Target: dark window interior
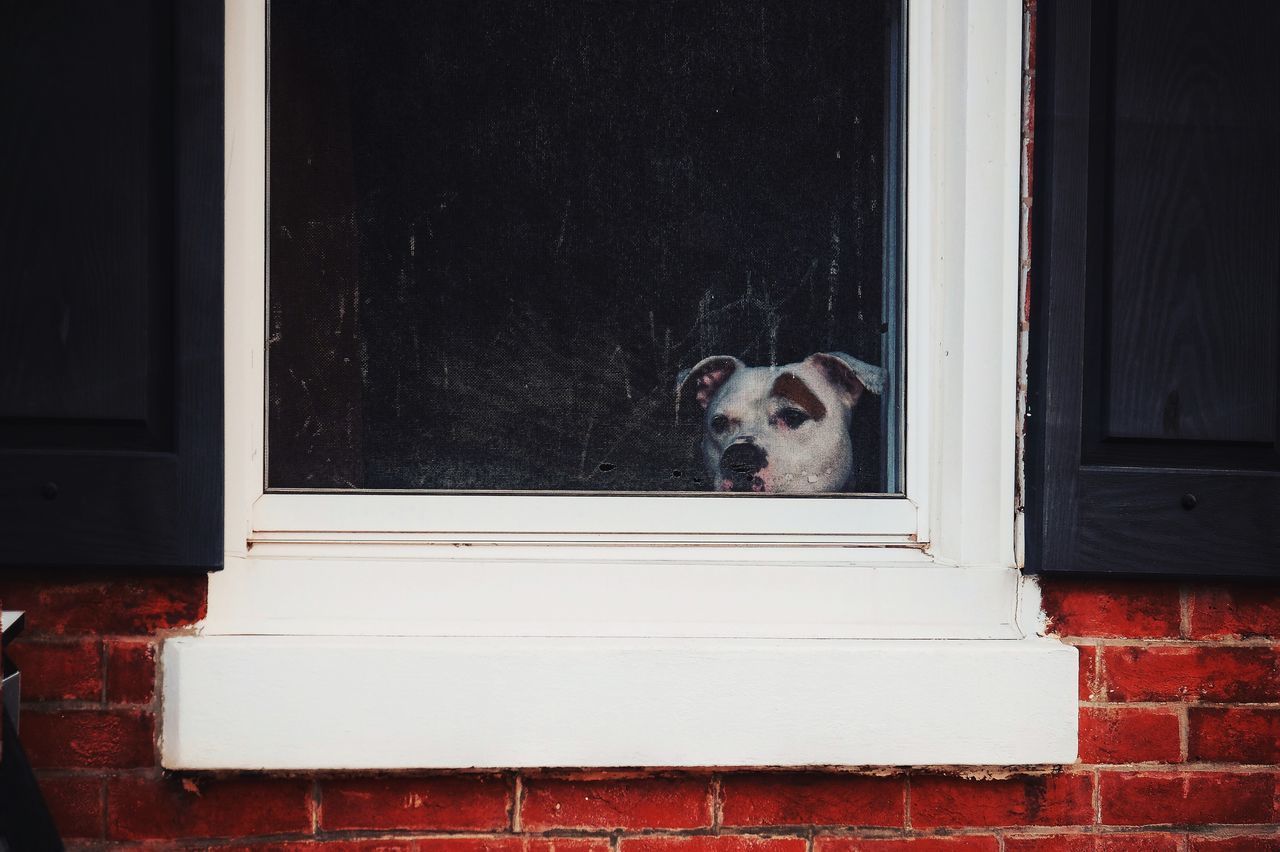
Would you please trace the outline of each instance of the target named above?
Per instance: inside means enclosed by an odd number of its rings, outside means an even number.
[[[893,0],[734,0],[694,2],[351,2],[347,0],[272,0],[270,7],[270,140],[268,486],[273,489],[709,491],[699,454],[700,412],[676,409],[675,376],[707,355],[734,354],[751,365],[785,364],[821,351],[843,351],[900,375],[898,99],[900,12]],[[884,400],[865,394],[854,415],[855,492],[898,490],[899,380]]]

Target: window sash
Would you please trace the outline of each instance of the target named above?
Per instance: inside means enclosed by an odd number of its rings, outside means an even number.
[[[312,540],[377,541],[393,536],[416,541],[504,541],[545,538],[586,544],[679,541],[913,546],[953,563],[1014,564],[1014,511],[1019,215],[1020,29],[1004,20],[1021,17],[1015,0],[990,8],[988,4],[909,0],[907,17],[908,69],[905,218],[905,408],[912,413],[904,435],[905,479],[900,497],[834,496],[829,497],[570,495],[264,493],[264,357],[266,185],[265,0],[237,0],[236,14],[228,15],[228,42],[244,45],[227,68],[227,552],[244,554],[250,542],[311,536]]]
[[[456,541],[532,539],[571,540],[584,537],[662,541],[752,542],[808,540],[819,543],[909,543],[918,528],[918,506],[907,498],[768,498],[733,495],[702,497],[651,497],[627,495],[547,495],[291,494],[267,493],[256,500],[253,510],[253,540],[272,540],[279,533],[318,532],[394,535],[401,539]]]

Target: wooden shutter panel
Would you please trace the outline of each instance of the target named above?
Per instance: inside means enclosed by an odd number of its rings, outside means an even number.
[[[204,570],[221,565],[223,468],[222,361],[223,10],[221,2],[23,0],[6,5],[0,41],[0,287],[0,563],[7,566],[126,566]]]
[[[1027,558],[1029,570],[1280,576],[1280,347],[1280,50],[1280,4],[1264,0],[1223,4],[1197,0],[1121,0],[1091,3],[1041,0],[1039,10],[1031,300],[1033,305],[1027,470]]]

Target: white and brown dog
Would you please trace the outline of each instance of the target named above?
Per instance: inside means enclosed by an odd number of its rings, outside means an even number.
[[[848,488],[854,470],[850,424],[852,412],[864,392],[883,393],[884,370],[840,352],[812,354],[802,362],[776,367],[750,367],[734,356],[711,356],[678,376],[677,404],[693,389],[705,415],[702,448],[707,471],[717,491],[789,493],[839,492]]]

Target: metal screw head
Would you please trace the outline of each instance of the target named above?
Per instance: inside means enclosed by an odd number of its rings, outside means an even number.
[[[1189,492],[1183,495],[1181,499],[1181,504],[1184,509],[1189,510],[1193,509],[1197,506],[1198,501],[1195,495]]]

